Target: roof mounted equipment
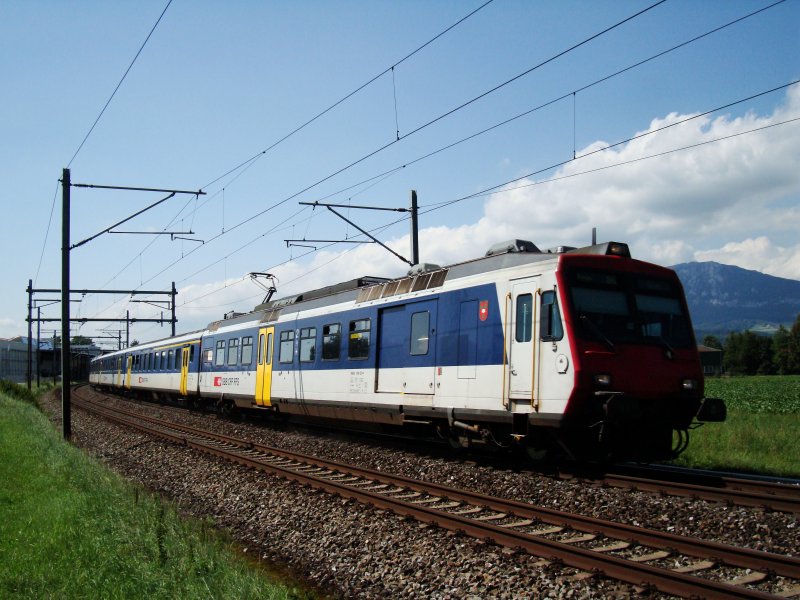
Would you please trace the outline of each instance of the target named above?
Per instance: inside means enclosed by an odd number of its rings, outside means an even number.
[[[516,239],[512,239],[496,244],[489,248],[485,256],[490,256],[508,253],[540,253],[541,251],[530,241]]]
[[[616,256],[624,258],[631,258],[630,250],[627,244],[623,243],[610,241],[605,243],[597,244],[583,248],[578,249],[573,252],[583,254],[590,254]]]

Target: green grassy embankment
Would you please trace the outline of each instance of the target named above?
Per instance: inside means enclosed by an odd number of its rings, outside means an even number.
[[[263,572],[249,565],[209,523],[180,518],[172,507],[135,487],[85,456],[81,451],[61,441],[48,420],[39,412],[26,389],[0,384],[0,598],[284,598],[308,597],[306,593],[269,582]]]
[[[728,417],[724,423],[709,423],[691,432],[689,449],[674,463],[687,466],[770,474],[789,477],[800,477],[800,376],[753,376],[749,377],[706,378],[706,396],[723,398],[728,406]]]

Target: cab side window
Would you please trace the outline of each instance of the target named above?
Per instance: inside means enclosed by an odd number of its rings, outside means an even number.
[[[541,341],[557,341],[563,339],[563,327],[558,306],[557,296],[554,290],[543,291],[541,298]]]

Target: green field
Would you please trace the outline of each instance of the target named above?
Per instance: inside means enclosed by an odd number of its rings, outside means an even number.
[[[691,432],[689,449],[674,462],[681,465],[769,474],[800,478],[800,376],[750,376],[746,377],[714,378],[706,379],[706,396],[723,398],[728,406],[728,419],[723,423],[709,423]]]
[[[83,452],[61,441],[48,420],[39,411],[25,392],[0,385],[0,598],[290,598],[309,597],[307,593],[270,582],[264,573],[238,556],[231,542],[225,539],[208,523],[180,518],[171,506],[135,487],[88,458]]]

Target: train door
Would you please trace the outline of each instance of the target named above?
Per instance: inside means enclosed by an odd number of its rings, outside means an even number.
[[[271,392],[272,366],[274,339],[274,327],[266,327],[259,330],[257,358],[255,399],[258,406],[271,406]]]
[[[117,388],[122,386],[122,357],[117,357],[116,362],[116,378],[114,384]]]
[[[539,298],[539,277],[531,277],[513,283],[509,319],[510,325],[507,329],[507,335],[510,339],[509,362],[509,399],[527,400],[535,404],[535,380],[538,343],[537,331]]]
[[[131,376],[133,360],[133,356],[129,355],[127,358],[126,370],[125,381],[125,388],[130,390],[131,386]]]
[[[399,392],[413,394],[434,394],[435,383],[437,300],[427,300],[379,310],[378,371],[377,392]]]
[[[180,387],[180,394],[186,396],[188,393],[188,378],[190,355],[190,346],[182,347],[181,362]]]

